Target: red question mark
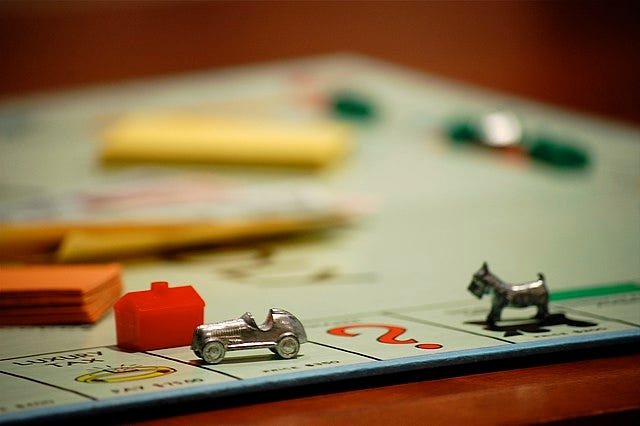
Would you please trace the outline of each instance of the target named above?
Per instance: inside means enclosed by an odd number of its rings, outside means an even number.
[[[348,332],[347,329],[360,328],[382,328],[387,329],[387,332],[377,338],[376,340],[381,343],[390,344],[411,344],[418,343],[416,339],[398,340],[397,337],[406,332],[406,328],[396,326],[381,324],[355,324],[344,326],[336,327],[328,330],[328,333],[333,335],[347,337],[354,337],[359,335],[359,333]],[[434,343],[415,344],[415,347],[422,349],[437,349],[442,348],[442,345]]]

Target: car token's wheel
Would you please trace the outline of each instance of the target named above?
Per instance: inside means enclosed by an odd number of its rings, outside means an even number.
[[[299,342],[295,337],[291,336],[284,336],[278,343],[276,347],[276,352],[281,358],[288,359],[294,358],[297,354],[299,350],[300,346]]]
[[[211,364],[215,364],[221,361],[225,354],[225,350],[224,346],[221,342],[217,341],[212,341],[205,344],[202,349],[202,357],[206,362]]]

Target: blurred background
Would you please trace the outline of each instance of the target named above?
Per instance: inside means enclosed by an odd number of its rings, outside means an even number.
[[[362,53],[449,78],[524,96],[555,105],[640,125],[640,2],[628,1],[460,2],[359,2],[221,1],[214,2],[134,1],[111,2],[93,1],[0,1],[0,99],[66,88],[334,52]]]

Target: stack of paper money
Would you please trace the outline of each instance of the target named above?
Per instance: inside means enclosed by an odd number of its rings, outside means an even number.
[[[0,325],[72,324],[91,323],[96,322],[120,297],[122,290],[121,270],[119,264],[95,264],[91,265],[42,265],[20,266],[0,266]]]
[[[39,196],[0,203],[0,260],[6,260],[33,263],[75,263],[116,261],[125,258],[163,254],[185,249],[235,243],[261,238],[308,232],[346,224],[356,219],[367,209],[356,197],[336,194],[323,187],[304,180],[283,182],[243,183],[206,174],[166,174],[140,171],[140,173],[124,174],[118,182],[101,185],[91,185],[54,196]]]

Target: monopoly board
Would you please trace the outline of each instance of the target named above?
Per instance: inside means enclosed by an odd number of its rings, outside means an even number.
[[[637,213],[640,177],[639,130],[436,79],[363,57],[339,55],[76,91],[18,100],[0,105],[0,194],[4,200],[58,194],[81,187],[128,182],[137,177],[208,174],[253,185],[257,183],[313,183],[337,192],[370,197],[376,207],[370,215],[354,225],[321,234],[125,261],[122,268],[126,291],[148,289],[151,281],[167,281],[172,285],[191,284],[206,302],[205,321],[211,322],[234,318],[250,310],[259,322],[271,307],[287,309],[303,321],[309,340],[294,360],[278,360],[266,349],[230,352],[219,365],[204,365],[186,346],[134,354],[117,348],[113,312],[92,326],[0,327],[0,422],[160,405],[172,401],[196,400],[297,386],[309,386],[341,378],[353,378],[510,357],[628,343],[640,340],[640,217]],[[355,125],[355,150],[344,163],[321,171],[254,169],[216,166],[110,167],[97,162],[100,130],[112,117],[134,111],[164,109],[201,109],[273,116],[295,121],[325,115],[322,98],[344,88],[366,94],[377,108],[376,120]],[[582,142],[590,152],[593,164],[587,170],[565,172],[484,150],[453,148],[443,135],[447,119],[478,114],[506,107],[516,111],[532,131],[547,131]],[[544,271],[551,294],[550,316],[541,323],[531,320],[536,309],[504,309],[504,319],[493,328],[484,323],[491,301],[477,299],[466,290],[472,275],[485,260],[499,276],[510,282],[526,282]]]
[[[483,320],[485,309],[463,302],[407,307],[310,320],[305,323],[309,340],[294,360],[280,360],[268,351],[256,349],[229,353],[220,364],[211,365],[200,361],[187,346],[146,352],[125,352],[114,346],[101,346],[46,353],[36,353],[0,360],[3,388],[13,390],[2,395],[2,420],[35,418],[42,416],[69,415],[86,409],[95,412],[145,406],[150,407],[187,400],[200,400],[258,390],[274,390],[289,386],[311,385],[333,380],[459,364],[517,356],[579,349],[588,350],[598,346],[634,342],[640,337],[640,283],[620,283],[610,285],[556,293],[549,318],[541,324],[537,321],[507,320],[494,329],[487,329]]]

